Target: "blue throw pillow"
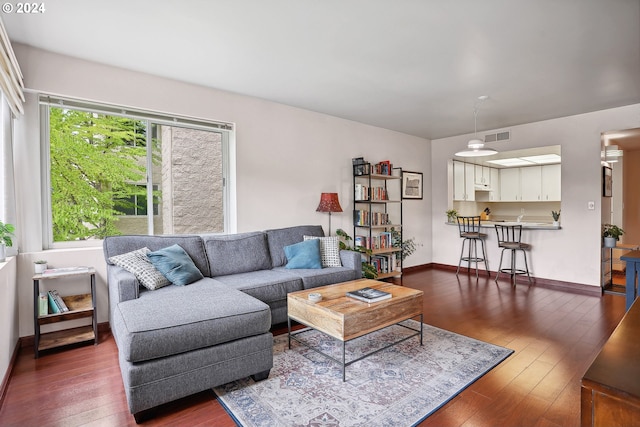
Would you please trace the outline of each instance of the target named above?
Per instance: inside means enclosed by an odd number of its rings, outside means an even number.
[[[321,269],[322,267],[320,248],[320,242],[318,239],[314,239],[283,247],[288,262],[284,268],[291,269]]]
[[[193,262],[193,261],[183,248],[176,244],[153,252],[149,252],[147,255],[154,267],[159,271],[171,282],[175,285],[181,286],[189,284],[203,278],[203,275]]]

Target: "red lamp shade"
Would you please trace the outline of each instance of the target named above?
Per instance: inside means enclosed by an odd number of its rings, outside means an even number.
[[[343,212],[339,202],[338,195],[337,193],[322,193],[321,196],[320,202],[316,210],[318,212]]]

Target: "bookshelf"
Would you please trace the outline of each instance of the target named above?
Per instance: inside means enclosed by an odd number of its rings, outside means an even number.
[[[96,304],[95,269],[90,267],[83,270],[75,271],[66,271],[51,275],[37,274],[33,276],[34,324],[34,354],[37,359],[41,351],[67,345],[90,341],[97,345],[98,338]],[[91,292],[85,294],[61,296],[69,311],[52,313],[50,308],[47,314],[40,315],[40,286],[43,281],[56,281],[49,287],[55,287],[63,295],[66,282],[72,278],[87,278]],[[83,318],[91,318],[91,325],[65,329],[41,334],[41,326],[44,325],[73,320]]]
[[[370,251],[365,257],[367,262],[375,266],[378,272],[378,279],[382,279],[402,276],[402,260],[400,256],[401,247],[397,246],[397,242],[402,242],[402,168],[393,166],[388,160],[377,163],[370,163],[361,158],[354,158],[353,163],[353,202],[354,246],[364,247]]]

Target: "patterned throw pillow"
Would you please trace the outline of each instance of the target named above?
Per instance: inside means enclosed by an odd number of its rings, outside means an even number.
[[[320,248],[322,263],[322,267],[342,267],[339,252],[339,241],[337,236],[326,237],[308,236],[303,236],[304,240],[319,239],[320,241]]]
[[[147,256],[150,250],[146,247],[134,251],[108,258],[110,262],[121,267],[135,275],[135,276],[144,287],[150,290],[155,290],[171,284],[171,282],[155,268]]]

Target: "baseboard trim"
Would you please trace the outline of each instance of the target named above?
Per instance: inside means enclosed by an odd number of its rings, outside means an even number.
[[[12,376],[13,370],[16,363],[19,352],[21,347],[20,339],[19,337],[18,342],[14,348],[11,359],[10,359],[7,370],[4,376],[2,383],[0,387],[0,410],[3,406],[4,402],[7,392],[9,383]]]
[[[603,293],[601,287],[550,279],[538,278],[531,276],[531,285],[532,285],[544,288],[554,289],[577,294],[602,297]],[[419,270],[423,270],[431,268],[439,270],[452,271],[456,271],[458,266],[434,263],[421,265]],[[527,285],[529,284],[526,276],[518,276],[515,282],[519,285]],[[470,270],[465,267],[461,267],[459,272],[466,274],[475,274],[475,269]],[[491,277],[495,278],[496,272],[490,271]],[[479,274],[486,273],[482,268]],[[409,269],[404,269],[405,271]]]

